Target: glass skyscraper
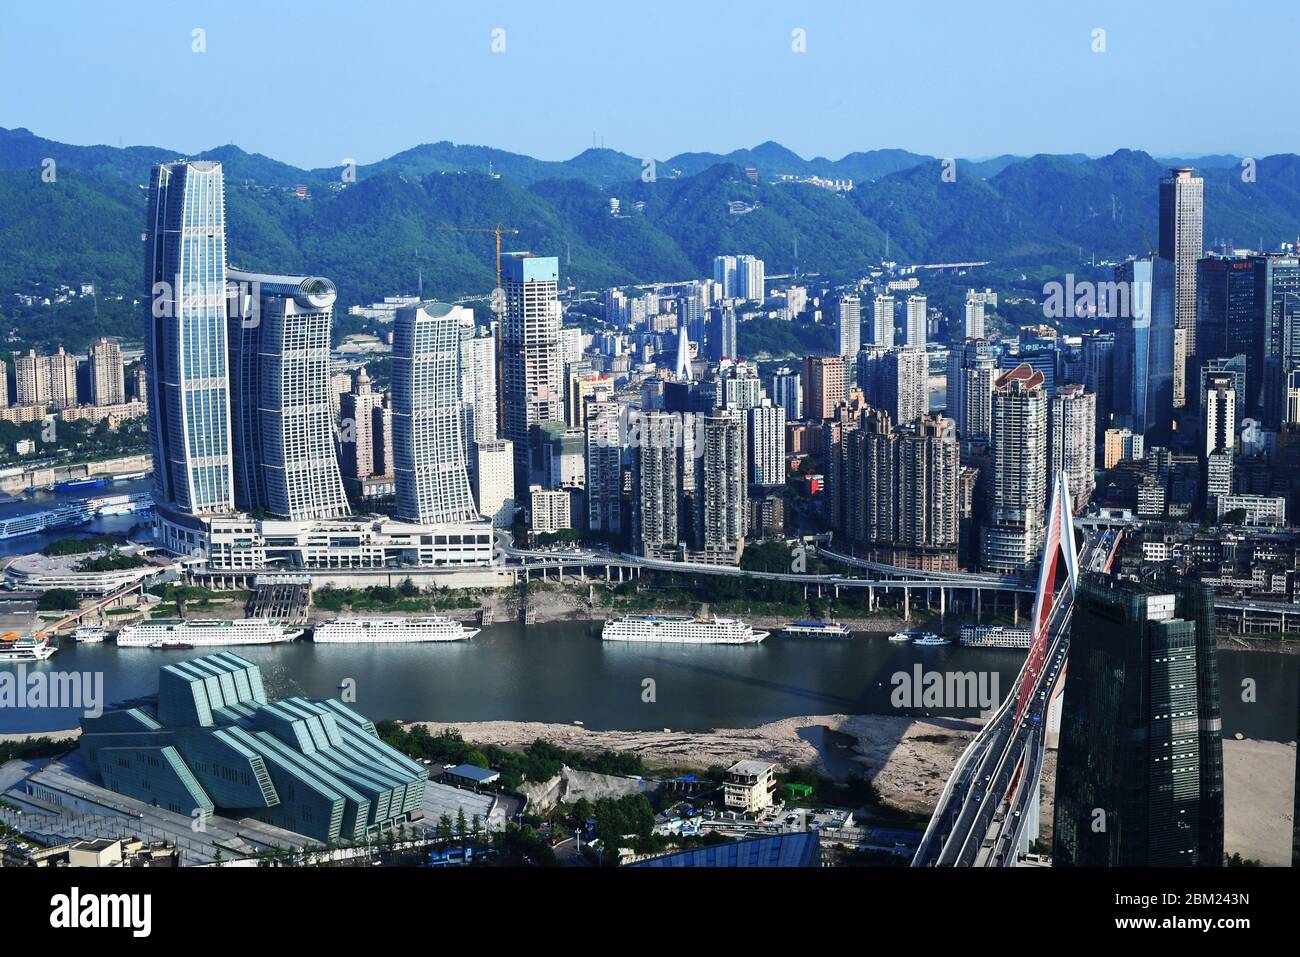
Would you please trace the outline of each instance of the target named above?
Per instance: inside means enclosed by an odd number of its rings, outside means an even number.
[[[468,309],[431,300],[398,309],[394,323],[392,387],[394,467],[398,514],[404,519],[429,525],[478,520],[468,480],[459,388],[460,326]]]
[[[1129,313],[1117,320],[1113,373],[1113,410],[1123,425],[1147,438],[1164,439],[1172,429],[1174,404],[1175,336],[1174,268],[1170,261],[1154,257],[1130,260],[1116,267],[1116,280],[1129,285]]]
[[[1223,779],[1220,711],[1212,592],[1200,583],[1172,578],[1146,583],[1091,572],[1081,577],[1073,612],[1069,678],[1063,711],[1057,775],[1053,859],[1057,866],[1219,866],[1223,855]]]
[[[220,162],[163,163],[152,170],[148,203],[146,280],[151,301],[151,312],[145,338],[145,363],[148,369],[150,434],[158,506],[192,515],[229,512],[234,509],[226,320],[226,254],[224,220],[224,180]]]

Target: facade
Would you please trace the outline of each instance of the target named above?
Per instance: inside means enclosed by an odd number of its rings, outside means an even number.
[[[622,534],[623,526],[622,512],[623,486],[622,456],[623,452],[621,407],[612,400],[590,403],[587,408],[586,437],[586,458],[587,522],[592,531],[606,534],[615,539]]]
[[[157,696],[81,720],[80,753],[108,789],[182,815],[251,818],[311,837],[321,843],[356,840],[421,818],[428,770],[380,740],[372,722],[339,701],[292,698],[271,702],[265,693],[259,666],[229,652],[194,658],[161,668]]]
[[[460,399],[463,411],[464,427],[464,440],[468,466],[472,475],[476,464],[476,444],[492,442],[498,438],[497,376],[496,371],[496,343],[492,336],[469,336],[462,337],[460,344]]]
[[[708,356],[711,361],[717,362],[738,356],[736,337],[737,333],[737,319],[734,307],[729,304],[711,306],[708,313],[707,334]]]
[[[1047,436],[1048,404],[1041,373],[1025,364],[1002,375],[997,381],[993,395],[990,442],[993,458],[989,515],[981,534],[981,562],[985,570],[1010,574],[1023,572],[1037,561],[1045,529],[1047,498]]]
[[[145,337],[145,361],[149,384],[150,439],[158,508],[190,515],[220,514],[234,509],[229,378],[227,373],[226,260],[224,217],[224,179],[220,162],[159,164],[151,173],[146,240],[148,294],[152,307]]]
[[[523,493],[531,483],[534,472],[530,465],[530,430],[541,423],[564,420],[563,372],[560,353],[561,308],[558,299],[558,259],[511,252],[502,258],[502,278],[505,308],[502,327],[503,373],[504,437],[514,444],[516,493]]]
[[[1186,403],[1186,383],[1189,369],[1196,369],[1197,345],[1197,262],[1203,255],[1204,182],[1189,168],[1171,168],[1168,176],[1160,180],[1158,247],[1159,256],[1173,266],[1174,314],[1174,344],[1172,388],[1173,408],[1182,408]]]
[[[232,376],[231,412],[235,506],[246,511],[262,510],[289,520],[325,519],[349,514],[335,448],[335,426],[330,387],[330,332],[336,289],[329,280],[318,277],[264,275],[228,269],[227,277],[238,288],[228,311],[229,368]]]
[[[748,410],[748,448],[750,460],[750,470],[749,481],[756,486],[784,486],[786,477],[785,448],[785,410],[765,399],[762,403]]]
[[[458,381],[459,351],[459,330],[466,308],[433,301],[398,308],[394,324],[392,393],[394,470],[398,515],[417,524],[430,525],[474,521],[477,517],[468,481]]]
[[[676,549],[679,541],[679,481],[682,422],[678,414],[652,411],[645,414],[641,429],[641,441],[637,444],[633,487],[634,523],[636,546],[642,554],[653,557]]]
[[[30,405],[51,406],[61,409],[74,408],[78,403],[77,386],[77,363],[75,357],[67,354],[61,346],[55,354],[48,356],[39,356],[33,349],[25,356],[15,356],[15,396],[17,405]]]
[[[1175,278],[1173,264],[1159,256],[1126,261],[1116,268],[1116,280],[1130,287],[1130,315],[1117,320],[1115,349],[1113,409],[1117,425],[1128,428],[1150,441],[1164,441],[1172,431],[1174,402],[1175,336]]]
[[[697,518],[697,539],[707,560],[738,561],[743,550],[747,525],[746,466],[745,433],[742,414],[737,411],[717,411],[705,416],[703,422],[703,449],[696,462]]]
[[[983,295],[973,290],[968,290],[964,305],[962,335],[964,339],[985,337],[985,313],[986,301]]]
[[[119,344],[116,340],[101,337],[92,343],[88,351],[88,357],[90,392],[90,402],[99,406],[124,404],[127,400],[124,365]]]
[[[833,417],[836,407],[844,400],[846,393],[847,362],[844,356],[810,356],[803,359],[803,412],[809,419],[826,420]]]
[[[1055,866],[1219,866],[1223,858],[1223,771],[1213,597],[1209,587],[1182,579],[1140,582],[1085,572],[1075,598],[1070,677],[1071,692],[1065,697],[1058,758],[1053,856]],[[1098,808],[1105,815],[1104,826],[1098,828]]]
[[[736,297],[744,300],[761,303],[765,300],[765,266],[764,261],[750,255],[736,256],[736,280],[737,284]]]
[[[571,518],[570,495],[566,490],[549,490],[535,484],[529,489],[530,497],[530,528],[534,535],[554,533],[572,528]]]
[[[514,459],[511,444],[508,440],[499,439],[478,444],[476,460],[476,504],[479,514],[497,528],[510,528],[513,524],[516,508],[514,496]]]
[[[1096,397],[1080,384],[1060,386],[1051,401],[1049,417],[1050,434],[1049,451],[1052,476],[1062,471],[1066,474],[1072,498],[1071,509],[1078,515],[1087,505],[1095,488],[1096,435]]]
[[[1115,334],[1095,331],[1084,335],[1081,349],[1082,367],[1082,382],[1086,389],[1096,397],[1097,408],[1096,412],[1097,426],[1099,434],[1109,427],[1112,414],[1112,399],[1114,384]]]
[[[1236,414],[1237,410],[1236,379],[1230,374],[1212,374],[1208,375],[1202,405],[1203,413],[1204,447],[1203,451],[1206,456],[1216,452],[1233,451],[1236,446],[1237,420]]]
[[[1142,436],[1127,429],[1111,428],[1104,433],[1104,468],[1108,470],[1113,469],[1121,460],[1140,460],[1144,458],[1144,445]]]
[[[878,349],[866,350],[859,355],[859,383],[869,405],[886,410],[896,425],[912,425],[928,412],[928,355],[923,349],[904,346],[885,350]]]
[[[374,391],[367,371],[363,366],[354,373],[352,389],[340,396],[340,423],[338,447],[340,474],[346,490],[354,498],[361,498],[365,481],[382,473],[384,414],[384,393]]]

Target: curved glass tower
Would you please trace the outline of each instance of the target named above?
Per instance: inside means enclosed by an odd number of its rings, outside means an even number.
[[[183,162],[159,165],[152,170],[148,205],[146,278],[152,307],[144,342],[149,383],[149,429],[158,505],[192,515],[229,512],[234,510],[226,330],[226,254],[224,224],[224,181],[220,162]]]

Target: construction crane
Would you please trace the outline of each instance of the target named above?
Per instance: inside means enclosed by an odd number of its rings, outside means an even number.
[[[505,391],[504,385],[503,360],[504,293],[501,282],[501,236],[506,235],[519,235],[519,229],[498,225],[490,227],[446,226],[439,227],[440,231],[478,233],[490,233],[495,235],[495,277],[496,281],[492,298],[492,305],[497,314],[496,368],[498,391],[497,399],[498,437],[505,438],[504,419]]]

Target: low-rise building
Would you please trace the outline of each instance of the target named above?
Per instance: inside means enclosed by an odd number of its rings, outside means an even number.
[[[775,765],[757,760],[742,760],[728,768],[724,777],[724,802],[727,808],[748,813],[757,812],[772,806],[775,787]]]

